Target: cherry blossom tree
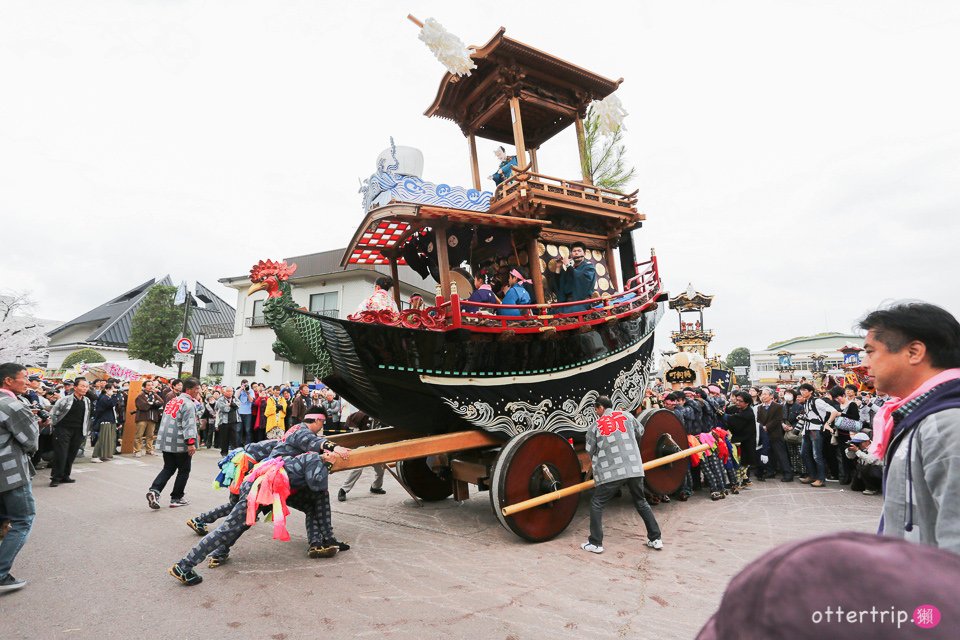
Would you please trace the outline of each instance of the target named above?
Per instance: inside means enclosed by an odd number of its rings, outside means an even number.
[[[5,292],[0,295],[0,362],[17,362],[24,365],[33,366],[45,364],[48,358],[47,344],[49,340],[46,334],[43,324],[34,317],[33,310],[35,305],[28,292]]]

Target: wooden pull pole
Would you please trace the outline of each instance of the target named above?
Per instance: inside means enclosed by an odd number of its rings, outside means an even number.
[[[502,513],[505,517],[572,495],[591,489],[596,485],[596,481],[592,479],[587,481],[530,499],[502,508]],[[688,457],[695,454],[709,449],[710,445],[704,444],[659,458],[643,465],[644,472]]]
[[[408,14],[407,18],[417,26],[420,28],[424,28],[424,23],[411,14]]]

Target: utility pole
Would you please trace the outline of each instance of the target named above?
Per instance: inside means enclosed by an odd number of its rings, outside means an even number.
[[[180,336],[180,338],[186,337],[188,325],[190,307],[190,303],[192,298],[188,290],[185,295],[184,306],[184,313],[182,329]],[[183,360],[178,363],[178,370],[177,379],[181,377],[183,369]]]

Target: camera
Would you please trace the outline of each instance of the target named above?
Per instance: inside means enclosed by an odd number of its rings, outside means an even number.
[[[34,402],[30,405],[32,410],[36,410],[37,411],[36,415],[39,421],[46,421],[50,416],[49,412],[46,411],[41,408],[38,402]]]

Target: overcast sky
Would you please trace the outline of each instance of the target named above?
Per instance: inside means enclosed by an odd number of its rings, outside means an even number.
[[[239,0],[4,0],[0,5],[0,217],[4,229],[0,263],[0,289],[32,290],[39,316],[67,320],[158,274],[202,282],[236,301],[216,280],[245,273],[255,261],[344,247],[362,216],[357,179],[368,176],[390,137],[424,151],[427,180],[470,185],[467,144],[454,123],[424,118],[444,72],[404,16],[433,17],[469,44],[484,44],[502,24],[508,35],[611,78],[626,78],[618,93],[628,113],[626,138],[646,223],[635,236],[642,253],[655,246],[671,293],[693,286],[717,297],[706,319],[720,354],[741,345],[759,349],[776,340],[827,330],[847,331],[864,312],[889,299],[918,298],[940,304],[960,316],[960,284],[956,270],[960,227],[960,3],[948,1],[836,0],[541,3]],[[572,128],[544,147],[539,154],[541,172],[575,179],[579,174]],[[493,142],[478,142],[483,173],[494,171]],[[670,314],[663,329],[675,329],[675,314]]]

